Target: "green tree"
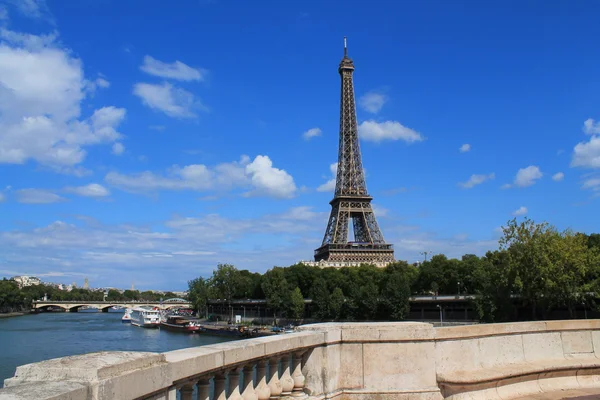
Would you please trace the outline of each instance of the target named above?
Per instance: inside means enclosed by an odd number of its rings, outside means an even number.
[[[140,298],[140,292],[137,290],[126,290],[123,292],[123,296],[128,300],[139,300]]]
[[[210,281],[205,279],[201,277],[199,277],[192,280],[188,281],[188,298],[192,304],[194,309],[198,311],[202,314],[205,314],[208,301],[210,294]],[[208,318],[208,315],[205,317]]]
[[[270,308],[276,313],[283,311],[285,309],[286,301],[289,296],[290,289],[288,283],[285,278],[283,268],[279,267],[274,267],[263,275],[262,288],[265,294],[267,305]]]
[[[125,299],[125,296],[116,290],[114,289],[109,289],[108,294],[106,299],[109,301],[121,301]],[[84,300],[89,300],[87,299],[81,299]]]
[[[289,295],[288,303],[286,313],[286,317],[297,320],[303,318],[304,314],[305,307],[304,298],[300,289],[300,288],[296,287]]]
[[[226,300],[230,306],[231,301],[238,290],[240,279],[239,271],[231,264],[218,264],[217,269],[213,271],[213,275],[211,279],[212,286],[215,291],[215,295],[222,299]]]
[[[329,315],[335,320],[337,320],[341,317],[345,301],[346,301],[344,294],[340,288],[336,288],[333,292],[330,297],[329,311]]]
[[[329,290],[326,284],[323,280],[317,280],[312,288],[312,304],[314,308],[313,312],[316,319],[322,320],[326,319],[330,317],[330,309],[331,303]],[[336,288],[337,291],[342,289]]]

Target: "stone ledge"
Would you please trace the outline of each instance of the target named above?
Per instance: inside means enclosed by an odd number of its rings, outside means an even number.
[[[448,373],[437,373],[437,382],[450,385],[477,385],[490,382],[497,382],[504,379],[508,379],[523,376],[536,375],[549,372],[562,371],[573,371],[574,375],[578,370],[600,368],[600,359],[591,358],[589,359],[547,360],[543,362],[510,364],[500,367],[472,370],[459,370]]]
[[[600,320],[559,320],[555,321],[515,322],[505,323],[471,325],[448,327],[441,327],[435,328],[435,340],[441,340],[462,339],[503,335],[515,335],[519,334],[549,332],[566,331],[600,330]]]
[[[146,352],[116,351],[112,352],[99,352],[80,355],[63,357],[25,365],[17,367],[14,378],[5,379],[5,386],[9,387],[22,382],[59,381],[93,382],[118,376],[136,370],[143,369],[165,363],[165,357],[161,354]]]
[[[86,400],[88,397],[88,388],[83,384],[75,382],[62,381],[60,382],[35,382],[2,389],[0,396],[1,400]]]

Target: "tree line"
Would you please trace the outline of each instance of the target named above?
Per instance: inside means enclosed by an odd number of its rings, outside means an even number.
[[[27,286],[20,289],[17,282],[4,278],[0,283],[0,313],[29,311],[34,300],[41,300],[46,296],[49,301],[101,301],[105,300],[104,291],[75,288],[70,291],[60,290],[53,286],[41,284],[37,285]],[[173,292],[167,292],[163,294],[150,291],[126,290],[122,293],[114,289],[108,289],[106,299],[108,301],[140,301],[157,302],[161,299],[166,299],[178,297]]]
[[[600,234],[587,235],[569,230],[561,231],[547,223],[537,223],[527,218],[519,223],[515,218],[506,224],[497,250],[489,251],[481,257],[469,253],[458,259],[450,259],[440,253],[419,264],[398,261],[383,268],[365,264],[359,267],[321,268],[297,264],[287,267],[275,267],[262,274],[237,269],[231,264],[219,264],[210,277],[190,280],[188,296],[197,310],[204,314],[209,299],[220,299],[228,304],[234,299],[265,299],[269,307],[281,316],[292,319],[303,318],[305,297],[312,299],[312,317],[322,320],[405,320],[410,310],[409,299],[411,295],[448,295],[467,294],[474,295],[473,305],[481,321],[488,322],[510,321],[517,318],[518,310],[528,309],[527,319],[546,318],[552,310],[564,307],[572,318],[578,306],[597,309],[600,290]]]

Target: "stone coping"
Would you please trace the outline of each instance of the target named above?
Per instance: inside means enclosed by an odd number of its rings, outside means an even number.
[[[437,379],[439,383],[443,383],[455,385],[460,385],[479,384],[489,382],[496,382],[505,379],[551,372],[564,371],[577,371],[583,369],[591,369],[600,368],[600,359],[592,358],[588,359],[573,359],[551,360],[510,364],[502,366],[490,368],[482,368],[475,370],[459,370],[437,374]]]
[[[600,320],[558,320],[554,321],[514,322],[509,323],[483,324],[448,327],[441,327],[435,328],[435,340],[442,340],[463,339],[504,335],[516,335],[521,334],[560,331],[600,330]]]

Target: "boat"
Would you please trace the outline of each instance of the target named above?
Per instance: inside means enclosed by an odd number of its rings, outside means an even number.
[[[126,307],[125,312],[121,320],[122,322],[126,323],[130,323],[131,321],[131,315],[133,311],[132,309]]]
[[[146,328],[154,328],[159,327],[160,323],[160,314],[158,309],[149,307],[137,307],[132,310],[131,317],[131,324],[135,326]]]
[[[180,332],[191,333],[198,333],[204,331],[204,330],[199,324],[184,317],[176,315],[168,315],[165,320],[161,321],[160,325],[161,329]]]

